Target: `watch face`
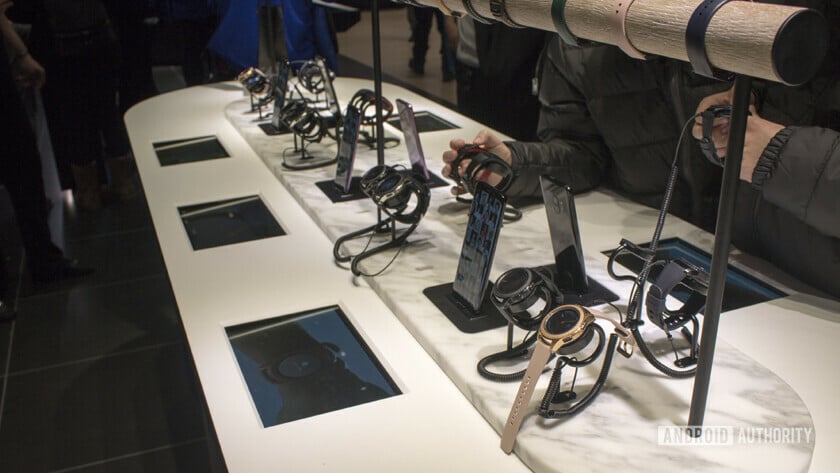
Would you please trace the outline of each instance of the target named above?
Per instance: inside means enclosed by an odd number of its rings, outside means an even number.
[[[395,173],[382,180],[377,188],[377,193],[382,194],[394,190],[398,183],[402,180],[402,176],[396,173]]]
[[[581,317],[580,311],[570,308],[560,310],[546,318],[543,322],[543,330],[546,335],[558,336],[566,333],[573,329],[578,323]]]
[[[503,274],[496,282],[493,289],[495,295],[500,298],[508,298],[513,296],[525,288],[531,283],[532,279],[531,272],[524,268],[515,268]]]

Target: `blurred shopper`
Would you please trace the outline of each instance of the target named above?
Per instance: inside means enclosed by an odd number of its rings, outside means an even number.
[[[12,3],[8,0],[0,0],[0,30],[2,37],[0,48],[0,128],[3,134],[0,144],[0,183],[6,187],[12,204],[26,254],[27,267],[35,283],[47,283],[62,279],[90,274],[92,270],[79,267],[77,262],[64,257],[63,253],[51,240],[47,219],[48,207],[43,184],[40,155],[37,148],[35,136],[17,87],[41,88],[46,80],[44,68],[38,63],[17,34],[5,13]],[[13,317],[13,310],[0,300],[0,319]],[[0,284],[5,284],[6,268],[2,267],[3,258],[0,254]],[[0,299],[6,292],[6,287],[0,287]]]
[[[110,176],[111,188],[122,201],[132,199],[136,193],[134,181],[135,169],[126,130],[117,106],[118,70],[121,58],[120,46],[109,11],[102,0],[21,0],[9,11],[17,21],[31,23],[31,46],[34,53],[54,80],[49,81],[42,90],[43,101],[62,188],[72,188],[76,205],[82,211],[96,210],[102,207],[102,187],[107,184]]]
[[[539,102],[533,90],[536,64],[541,50],[551,35],[544,31],[533,29],[514,29],[499,23],[489,25],[477,22],[468,16],[458,19],[457,76],[457,90],[458,112],[518,140],[535,140],[539,113]]]
[[[447,29],[446,23],[455,20],[450,17],[446,17],[439,9],[408,6],[407,10],[408,20],[411,27],[412,55],[408,65],[411,71],[418,75],[423,75],[425,71],[426,54],[429,48],[429,37],[433,19],[437,22],[437,28],[441,36],[441,47],[440,52],[441,56],[442,76],[443,81],[450,81],[455,79],[455,57]]]

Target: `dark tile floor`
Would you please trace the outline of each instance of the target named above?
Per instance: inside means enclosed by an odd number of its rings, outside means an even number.
[[[12,279],[19,279],[18,318],[14,323],[0,324],[0,471],[9,473],[70,472],[203,472],[221,468],[213,432],[207,429],[206,410],[145,201],[141,194],[135,201],[109,207],[95,213],[75,213],[71,208],[64,208],[64,244],[66,254],[97,270],[93,275],[76,281],[49,285],[32,285],[27,276],[14,273],[16,262],[10,261]],[[1,238],[4,245],[14,246],[14,235]]]

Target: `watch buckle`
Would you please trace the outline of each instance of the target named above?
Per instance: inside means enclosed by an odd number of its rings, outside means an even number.
[[[630,343],[625,340],[621,340],[617,346],[616,351],[624,357],[629,359],[632,355],[634,351],[634,344]]]
[[[614,331],[618,336],[620,341],[615,350],[626,358],[630,358],[634,352],[635,346],[635,341],[631,331],[624,327],[616,325]]]

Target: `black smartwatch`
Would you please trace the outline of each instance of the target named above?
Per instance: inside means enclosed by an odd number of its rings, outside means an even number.
[[[543,274],[542,270],[521,267],[512,269],[502,274],[495,282],[490,298],[506,319],[516,326],[528,331],[537,330],[544,316],[563,298],[549,275]],[[533,314],[527,310],[536,305],[541,299],[543,303],[539,311]]]
[[[649,320],[665,331],[671,331],[684,325],[705,307],[709,275],[705,270],[683,259],[676,259],[667,262],[647,292],[645,303]],[[667,308],[666,303],[667,296],[675,289],[677,285],[681,285],[690,291],[690,295],[680,308],[673,310]]]

